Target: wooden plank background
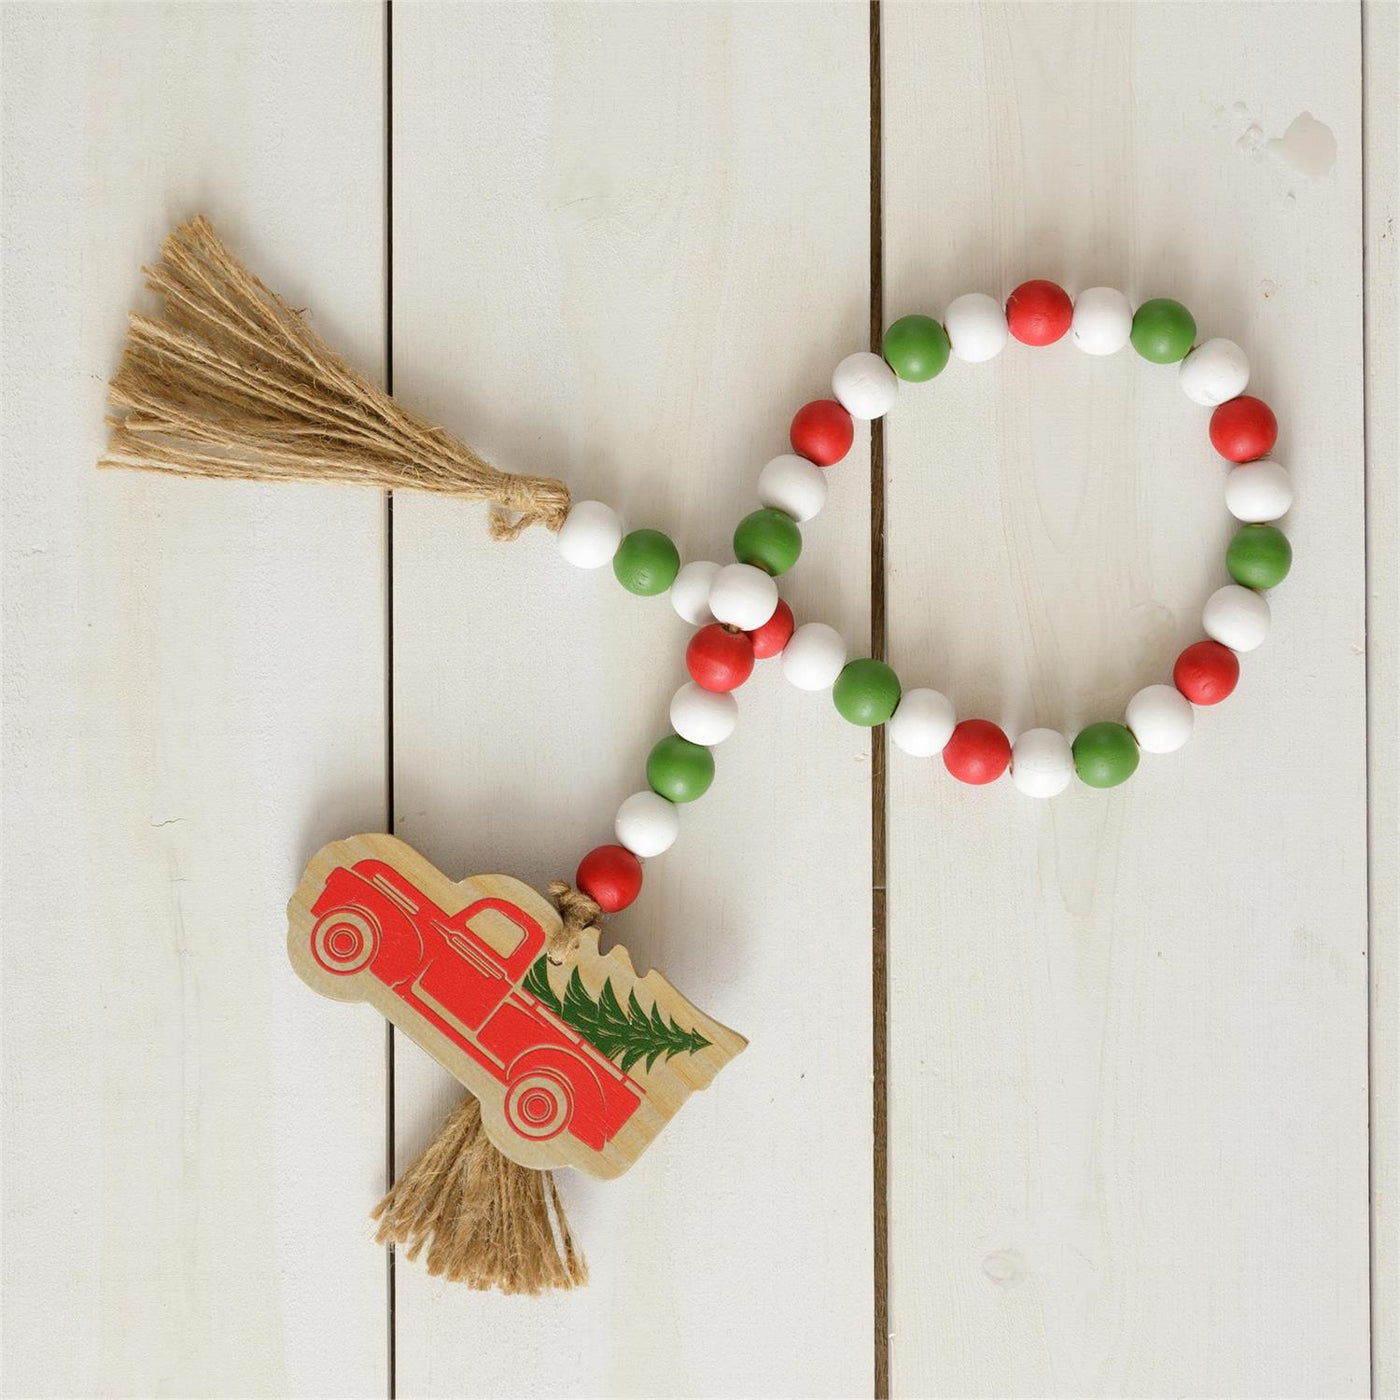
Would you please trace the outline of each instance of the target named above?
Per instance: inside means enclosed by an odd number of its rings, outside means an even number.
[[[1199,714],[1192,743],[1107,795],[1080,788],[1039,806],[1005,783],[979,793],[893,754],[890,812],[892,1353],[896,1391],[953,1395],[1362,1394],[1368,1386],[1364,619],[1359,32],[1356,11],[1325,5],[1223,9],[1202,26],[1189,6],[1028,7],[887,10],[885,228],[887,316],[1057,272],[1073,287],[1120,285],[1133,300],[1174,295],[1194,309],[1203,336],[1226,335],[1249,349],[1253,389],[1278,408],[1281,457],[1295,473],[1294,571],[1273,597],[1275,628],[1227,706]],[[890,646],[896,668],[1011,729],[1118,719],[1136,688],[1169,678],[1174,655],[1199,635],[1202,602],[1222,582],[1230,525],[1205,412],[1133,354],[1096,362],[1066,342],[1044,353],[1014,348],[989,367],[956,366],[887,427]],[[1313,178],[1257,146],[1308,111],[1334,134],[1336,165]]]
[[[6,1396],[529,1395],[1394,1395],[1394,1231],[1379,1193],[1368,1230],[1368,965],[1372,975],[1371,1171],[1394,1185],[1394,666],[1394,449],[1394,6],[1349,4],[889,5],[880,18],[884,73],[872,92],[866,4],[135,4],[0,7],[4,153],[4,1246],[0,1388]],[[1181,755],[1148,761],[1126,789],[1033,804],[1006,785],[974,792],[894,752],[885,809],[872,813],[872,737],[761,667],[708,794],[613,935],[753,1043],[620,1182],[562,1182],[594,1275],[586,1292],[533,1302],[467,1294],[377,1250],[366,1218],[391,1156],[409,1161],[456,1098],[452,1082],[400,1036],[391,1049],[373,1012],[310,998],[284,963],[282,907],[305,857],[330,836],[385,825],[458,874],[502,868],[543,885],[607,835],[681,680],[685,629],[668,606],[565,568],[547,536],[491,545],[479,508],[329,490],[143,481],[96,474],[104,395],[138,277],[170,222],[204,208],[257,270],[368,370],[393,369],[394,391],[510,468],[550,471],[676,538],[685,557],[720,557],[791,414],[867,336],[873,283],[887,320],[1039,274],[1186,300],[1204,330],[1245,344],[1299,486],[1293,575],[1274,597],[1276,633]],[[1014,728],[1109,718],[1192,637],[1228,535],[1219,466],[1171,371],[1056,348],[963,367],[906,394],[885,430],[879,495],[863,430],[783,592],[864,649],[874,603],[900,673]],[[888,1083],[874,1080],[872,1002],[872,827],[888,841]],[[1336,139],[1335,161],[1310,173],[1284,134],[1305,111]],[[1370,533],[1372,945],[1367,949],[1367,528]],[[887,1092],[889,1177],[875,1179],[872,1131]],[[871,598],[869,538],[883,503],[885,575]],[[889,1260],[876,1261],[874,1221],[888,1194]]]
[[[385,621],[382,501],[371,493],[165,481],[98,472],[106,387],[146,263],[173,222],[205,207],[271,283],[316,312],[316,324],[374,371],[383,345],[382,155],[382,14],[360,6],[9,5],[0,10],[4,51],[4,1184],[3,1383],[6,1395],[377,1395],[386,1389],[385,1269],[363,1215],[383,1166],[384,1082],[382,1031],[304,993],[287,974],[284,904],[309,853],[332,836],[384,821]]]

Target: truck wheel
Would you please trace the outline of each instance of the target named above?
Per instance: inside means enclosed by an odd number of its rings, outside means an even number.
[[[522,1137],[537,1141],[548,1140],[563,1132],[572,1117],[573,1097],[570,1086],[560,1077],[546,1069],[529,1070],[508,1086],[504,1102],[505,1116],[510,1127]]]
[[[358,972],[370,963],[378,950],[379,932],[377,923],[362,911],[351,907],[328,911],[314,926],[311,942],[313,956],[320,966],[335,975],[348,976]]]

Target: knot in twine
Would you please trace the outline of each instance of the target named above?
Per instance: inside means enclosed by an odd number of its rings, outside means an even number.
[[[586,894],[572,887],[568,882],[556,880],[549,884],[549,892],[559,909],[562,919],[561,929],[551,936],[546,946],[546,954],[553,965],[560,965],[577,949],[582,933],[590,929],[600,932],[603,926],[602,910],[599,904]]]

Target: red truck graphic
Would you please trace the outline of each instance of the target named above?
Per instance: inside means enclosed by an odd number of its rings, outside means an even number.
[[[641,1104],[642,1090],[634,1080],[521,985],[546,943],[541,923],[508,899],[480,898],[450,917],[385,861],[366,859],[333,869],[312,908],[311,955],[322,969],[337,977],[371,977],[386,986],[503,1086],[505,1120],[520,1137],[541,1143],[566,1132],[591,1149],[601,1151]]]

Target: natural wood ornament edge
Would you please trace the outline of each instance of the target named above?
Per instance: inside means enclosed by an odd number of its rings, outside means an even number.
[[[558,531],[571,506],[568,488],[558,479],[500,472],[466,445],[411,413],[339,357],[308,327],[302,314],[269,290],[234,258],[202,215],[180,225],[165,239],[160,263],[145,269],[147,283],[165,302],[159,319],[133,313],[123,356],[110,387],[112,433],[98,466],[156,471],[191,477],[331,482],[430,492],[491,503],[490,532],[496,539],[513,539],[534,523]]]

